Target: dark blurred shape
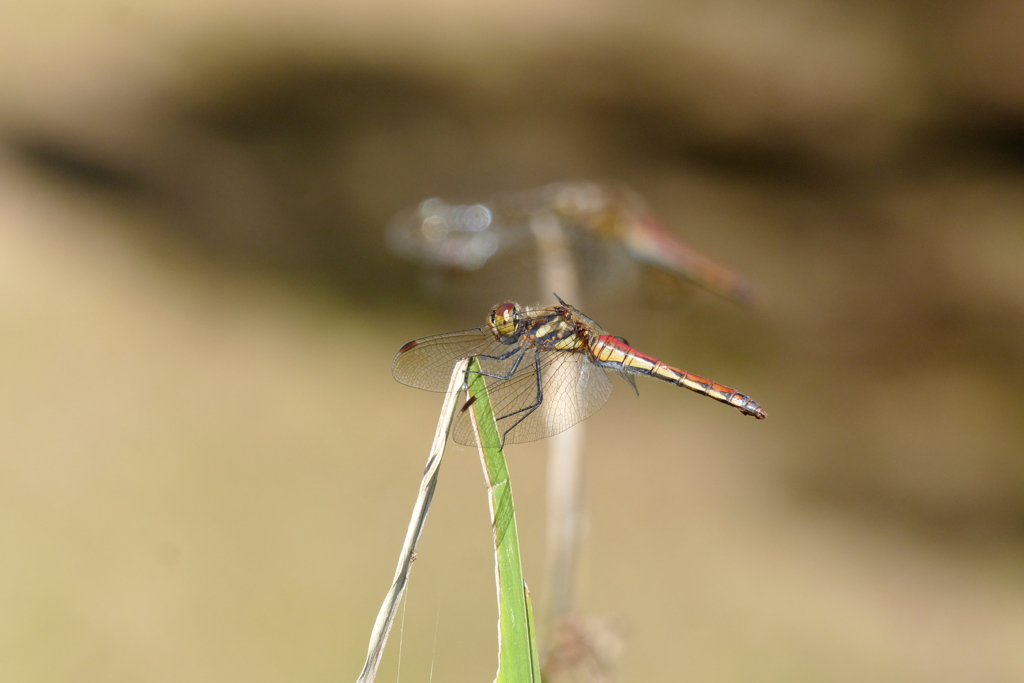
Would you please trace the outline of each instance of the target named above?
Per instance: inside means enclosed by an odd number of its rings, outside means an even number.
[[[951,147],[960,149],[980,163],[990,163],[1019,171],[1024,171],[1024,112],[1018,117],[1009,117],[1005,116],[991,117],[978,116],[966,130],[959,130],[954,133],[950,142]]]
[[[444,86],[391,71],[328,63],[289,63],[272,60],[257,69],[248,64],[238,79],[212,97],[186,104],[178,116],[187,125],[216,140],[222,152],[210,188],[197,197],[204,205],[185,199],[177,204],[192,215],[183,222],[197,239],[220,242],[226,250],[240,250],[256,261],[303,272],[363,297],[388,298],[410,284],[381,246],[389,184],[395,184],[396,138],[416,134],[417,127],[454,116],[455,95]],[[353,175],[352,167],[364,163],[378,166]],[[254,200],[259,211],[248,208]]]
[[[62,142],[41,136],[26,135],[15,136],[8,141],[13,152],[27,163],[57,176],[80,184],[94,190],[127,198],[137,195],[142,189],[141,180],[126,169],[120,168],[106,160],[83,150],[75,149],[72,142]]]

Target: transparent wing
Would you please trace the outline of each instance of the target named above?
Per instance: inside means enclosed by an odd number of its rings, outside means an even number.
[[[486,374],[499,376],[487,378],[489,392],[499,431],[503,436],[505,445],[532,441],[554,435],[591,416],[607,402],[612,390],[612,384],[604,369],[590,362],[585,354],[567,351],[539,350],[529,347],[520,350],[522,358],[514,373],[507,379],[499,379],[508,376],[517,356],[501,361],[481,359],[481,367]],[[457,414],[452,436],[456,442],[467,445],[476,445],[470,410]],[[538,406],[537,358],[539,354],[542,400]]]
[[[489,324],[469,330],[434,335],[408,342],[398,351],[392,362],[392,372],[395,379],[404,384],[417,388],[440,392],[446,391],[454,364],[460,359],[472,356],[480,357],[485,373],[503,376],[510,375],[515,355],[527,338],[522,336],[520,343],[506,345],[497,340]],[[524,311],[520,323],[526,329],[531,329],[553,317],[550,309]]]
[[[396,380],[406,385],[431,391],[442,392],[447,389],[455,363],[460,359],[472,356],[503,356],[518,347],[501,344],[492,334],[487,326],[475,329],[434,335],[409,342],[401,348],[393,359],[392,372]]]

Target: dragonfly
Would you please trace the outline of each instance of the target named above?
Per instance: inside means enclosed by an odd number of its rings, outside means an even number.
[[[470,330],[433,335],[408,342],[399,349],[392,363],[392,376],[405,385],[436,392],[446,391],[454,364],[462,358],[477,357],[483,375],[489,378],[488,391],[504,444],[523,443],[552,436],[595,414],[608,400],[613,387],[608,372],[620,374],[636,392],[635,375],[651,376],[715,399],[759,420],[767,415],[756,401],[732,388],[665,364],[633,348],[625,339],[605,333],[596,322],[557,296],[559,305],[543,308],[526,308],[510,301],[491,308],[486,325]],[[454,441],[468,446],[476,443],[471,417],[465,409],[457,415],[453,428]]]
[[[746,304],[752,303],[755,297],[754,283],[737,272],[715,261],[679,239],[658,219],[639,194],[622,185],[587,182],[562,182],[527,191],[497,195],[484,202],[469,204],[454,203],[436,197],[425,200],[415,209],[402,212],[392,219],[387,232],[390,250],[404,258],[437,268],[466,271],[478,270],[507,252],[530,248],[535,243],[529,224],[540,217],[549,216],[565,229],[578,256],[597,256],[596,244],[617,245],[634,261],[688,280],[722,296]]]

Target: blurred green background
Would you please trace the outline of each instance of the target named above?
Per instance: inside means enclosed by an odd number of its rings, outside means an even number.
[[[1024,424],[1018,416],[1024,356],[1024,6],[1011,0],[860,2],[828,0],[543,3],[419,2],[55,2],[6,5],[0,25],[0,679],[7,681],[354,681],[395,562],[441,399],[391,380],[390,357],[409,338],[480,324],[498,300],[546,301],[527,259],[425,288],[422,272],[386,254],[383,228],[394,213],[433,195],[473,199],[561,180],[610,179],[633,186],[682,238],[758,280],[763,300],[748,311],[701,291],[676,287],[664,296],[613,281],[587,295],[586,313],[649,354],[749,392],[771,414],[764,423],[668,386],[647,382],[637,400],[623,384],[588,430],[589,526],[583,562],[582,606],[619,623],[626,641],[619,669],[623,681],[1024,681]],[[491,680],[496,663],[496,607],[485,491],[475,452],[459,446],[450,451],[415,569],[402,633],[394,635],[379,680]],[[534,444],[510,448],[528,579],[542,597],[545,448]]]

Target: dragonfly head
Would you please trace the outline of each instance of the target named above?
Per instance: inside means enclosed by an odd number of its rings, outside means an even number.
[[[507,302],[494,307],[490,313],[489,322],[491,328],[495,335],[502,344],[510,345],[516,343],[523,333],[522,308],[516,302]]]

